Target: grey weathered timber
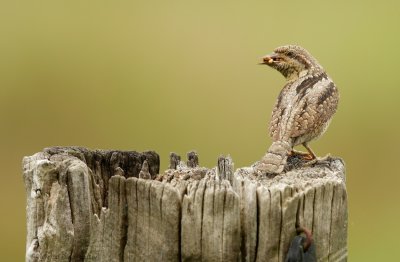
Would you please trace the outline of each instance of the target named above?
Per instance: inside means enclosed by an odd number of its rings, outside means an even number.
[[[332,159],[323,165],[313,167],[296,169],[272,178],[254,176],[253,168],[242,168],[235,172],[234,187],[236,192],[239,192],[241,200],[242,242],[242,249],[246,261],[272,261],[284,261],[285,256],[291,239],[296,235],[296,225],[306,227],[312,231],[315,245],[316,245],[318,261],[346,261],[347,257],[347,196],[345,183],[344,166],[340,159]]]
[[[234,171],[231,157],[219,157],[215,168],[200,167],[197,153],[189,151],[187,162],[182,161],[177,154],[171,152],[170,169],[159,173],[160,157],[154,152],[90,150],[78,147],[56,147],[47,149],[23,160],[24,179],[27,197],[27,228],[26,261],[284,261],[290,242],[296,234],[296,225],[308,228],[313,235],[318,261],[347,261],[347,196],[345,182],[344,163],[339,159],[333,158],[310,167],[302,167],[298,159],[289,159],[286,173],[275,176],[258,175],[253,167],[240,168]]]

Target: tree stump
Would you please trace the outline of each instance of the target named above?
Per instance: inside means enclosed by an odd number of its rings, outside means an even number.
[[[24,179],[27,197],[27,230],[26,261],[284,261],[291,241],[296,234],[296,224],[312,231],[318,261],[347,261],[347,199],[344,164],[340,159],[334,158],[310,167],[297,167],[296,159],[289,160],[288,172],[272,177],[256,175],[252,167],[240,168],[234,172],[231,157],[220,157],[215,168],[198,167],[199,159],[195,152],[189,152],[187,164],[180,160],[180,156],[171,153],[169,169],[159,175],[159,156],[154,152],[147,152],[90,150],[77,147],[54,147],[23,159]]]

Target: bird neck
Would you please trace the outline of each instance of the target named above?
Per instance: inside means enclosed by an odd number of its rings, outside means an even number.
[[[315,67],[311,67],[313,68],[306,68],[300,71],[296,70],[290,71],[286,71],[286,74],[283,74],[287,81],[288,82],[290,82],[298,80],[298,79],[310,74],[315,74],[320,71],[322,71],[322,69]]]
[[[299,72],[300,71],[287,71],[287,74],[284,74],[285,77],[288,82],[290,81],[294,81],[308,74],[309,72],[310,71],[306,69]]]

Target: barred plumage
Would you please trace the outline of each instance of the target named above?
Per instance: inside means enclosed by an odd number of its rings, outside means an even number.
[[[327,75],[323,68],[318,63],[306,50],[298,46],[289,45],[276,48],[273,54],[264,57],[264,64],[276,69],[284,75],[287,80],[286,84],[281,91],[279,95],[273,111],[269,129],[273,142],[267,153],[260,162],[257,167],[258,170],[269,173],[279,173],[283,171],[288,156],[296,145],[303,144],[308,151],[307,157],[311,160],[315,159],[315,155],[306,143],[317,138],[323,134],[328,126],[333,115],[336,111],[339,98],[338,90],[333,82]]]

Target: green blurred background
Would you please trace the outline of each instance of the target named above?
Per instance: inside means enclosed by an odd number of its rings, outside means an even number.
[[[347,182],[349,198],[349,261],[393,261],[398,250],[400,212],[398,187],[400,179],[396,164],[399,154],[399,97],[400,21],[398,1],[258,1],[159,1],[143,1],[1,1],[0,6],[0,155],[2,169],[1,206],[1,253],[4,261],[23,261],[25,251],[25,194],[21,171],[21,157],[40,151],[45,147],[74,145],[106,149],[143,150],[154,149],[161,155],[162,167],[166,168],[169,151],[174,151],[183,155],[191,149],[197,149],[203,166],[213,167],[219,154],[231,154],[237,167],[249,165],[263,155],[270,143],[267,127],[273,104],[285,79],[277,72],[257,64],[261,57],[280,45],[292,43],[304,46],[319,60],[339,87],[341,95],[339,109],[326,135],[311,146],[321,156],[329,152],[345,159],[347,166]]]

